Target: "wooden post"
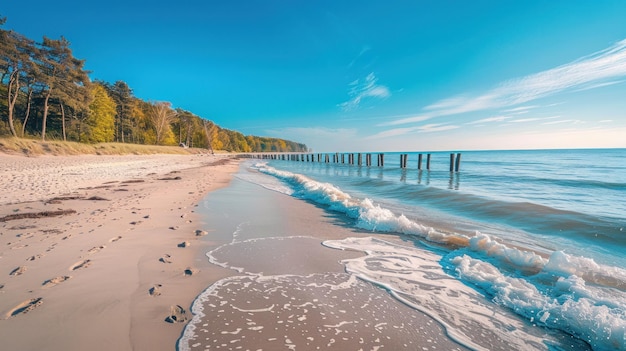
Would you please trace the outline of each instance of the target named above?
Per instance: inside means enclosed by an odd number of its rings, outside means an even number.
[[[427,154],[427,158],[426,167],[427,170],[430,170],[430,164],[431,158],[431,154]]]
[[[404,169],[405,167],[406,169],[407,165],[408,154],[401,154],[400,157],[400,167]]]
[[[455,155],[456,154],[452,153],[450,155],[450,162],[449,171],[452,172],[453,172],[454,168],[454,161]]]
[[[418,156],[418,170],[421,170],[422,159],[422,155],[421,152]]]
[[[378,166],[380,167],[384,167],[384,155],[385,154],[381,153],[379,154],[378,155]]]
[[[358,166],[362,166],[362,154],[360,153],[358,153]]]
[[[460,166],[461,157],[461,153],[457,153],[455,167],[455,172],[459,172]]]

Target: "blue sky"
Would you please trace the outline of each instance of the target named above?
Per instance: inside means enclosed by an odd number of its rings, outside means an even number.
[[[84,59],[93,79],[127,82],[138,98],[154,101],[165,101],[244,134],[279,137],[305,143],[315,151],[412,151],[600,147],[626,147],[626,1],[371,1],[278,1],[274,0],[176,1],[118,1],[94,2],[59,0],[54,2],[34,0],[27,3],[14,1],[0,5],[0,15],[8,17],[4,29],[13,29],[33,39],[67,37],[76,57]]]

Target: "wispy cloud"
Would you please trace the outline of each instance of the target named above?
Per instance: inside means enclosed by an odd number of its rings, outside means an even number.
[[[506,81],[479,96],[464,95],[456,96],[444,99],[425,107],[426,115],[433,117],[444,116],[491,109],[512,107],[565,91],[597,88],[603,86],[619,83],[618,78],[626,76],[626,38],[605,49],[574,61],[551,69],[519,78]],[[410,119],[401,119],[387,123],[390,125],[398,125],[415,122]],[[521,112],[526,108],[519,107]]]
[[[365,138],[366,140],[373,139],[379,139],[398,136],[408,134],[413,132],[417,130],[419,128],[415,127],[407,127],[405,128],[396,128],[388,130],[383,131],[367,137]]]
[[[469,125],[486,123],[501,122],[509,119],[512,117],[506,116],[494,116],[496,117],[491,117],[478,120],[466,123],[467,124]]]
[[[379,139],[391,137],[399,136],[412,133],[429,133],[445,131],[460,128],[456,125],[442,124],[427,124],[424,125],[413,127],[396,128],[388,130],[383,131],[373,135],[367,137],[364,139]]]
[[[582,91],[594,89],[612,85],[619,84],[624,82],[624,80],[615,80],[617,81],[602,82],[581,87],[580,89],[577,89],[577,91]]]
[[[269,133],[280,135],[287,135],[303,137],[312,137],[324,139],[329,139],[351,137],[357,134],[357,130],[352,128],[336,128],[336,129],[321,127],[312,127],[308,128],[298,127],[288,127],[286,128],[268,130]]]
[[[426,133],[445,131],[459,128],[460,127],[456,125],[440,124],[429,124],[417,128],[421,132],[428,132]]]
[[[544,119],[542,118],[525,118],[521,119],[517,119],[509,121],[509,123],[523,123],[537,121]]]
[[[338,105],[345,111],[349,111],[358,108],[363,101],[370,98],[383,99],[388,98],[391,94],[390,90],[386,86],[378,84],[378,80],[374,73],[372,72],[363,79],[356,80],[350,83],[348,93],[351,99]]]
[[[527,105],[523,106],[519,106],[517,107],[504,110],[504,112],[513,113],[525,113],[532,109],[539,107],[538,105]]]
[[[421,114],[423,115],[419,115],[410,117],[405,117],[395,120],[391,122],[386,122],[378,125],[378,126],[382,126],[397,125],[424,121],[432,118],[436,116],[429,114]]]
[[[578,120],[567,119],[569,120],[563,120],[551,121],[542,123],[542,125],[551,125],[567,123],[574,123]]]

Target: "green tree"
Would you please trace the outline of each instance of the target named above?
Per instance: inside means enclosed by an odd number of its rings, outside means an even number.
[[[13,136],[17,137],[18,135],[15,125],[15,109],[21,90],[21,85],[26,84],[27,78],[32,69],[32,63],[31,58],[35,49],[34,42],[18,33],[11,31],[0,29],[0,62],[1,82],[6,84],[7,120],[10,132]],[[4,24],[4,19],[0,19],[0,25]]]
[[[50,39],[44,36],[43,41],[41,45],[42,53],[38,58],[42,74],[42,80],[41,84],[44,103],[43,109],[41,138],[45,141],[46,133],[46,129],[51,100],[56,98],[58,100],[62,115],[62,127],[65,139],[65,115],[64,106],[68,105],[76,107],[81,106],[85,106],[83,99],[78,98],[74,98],[77,93],[84,93],[88,79],[87,72],[83,70],[84,60],[79,60],[73,57],[69,41],[62,37],[58,40]]]
[[[115,140],[123,143],[127,141],[127,136],[129,133],[133,133],[135,125],[139,124],[135,121],[131,120],[131,116],[135,116],[136,99],[133,97],[133,93],[129,86],[123,81],[119,80],[112,85],[107,85],[107,89],[109,93],[110,97],[112,97],[116,104],[116,117],[115,121],[116,127]]]
[[[88,129],[85,133],[88,141],[97,143],[100,142],[113,142],[115,135],[115,125],[116,105],[113,99],[108,94],[106,89],[100,84],[94,84],[92,89],[93,99],[89,107],[89,116],[86,121]]]

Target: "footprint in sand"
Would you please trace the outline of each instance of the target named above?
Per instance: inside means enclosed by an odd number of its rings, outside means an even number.
[[[197,273],[197,270],[190,267],[189,267],[184,270],[184,275],[187,276],[191,276],[196,273]]]
[[[77,270],[82,268],[86,268],[90,265],[91,261],[92,260],[86,259],[88,260],[83,260],[76,263],[69,268],[70,272],[71,271]]]
[[[160,262],[165,263],[172,263],[172,261],[168,259],[172,256],[168,254],[165,254],[163,258],[162,256],[159,260]]]
[[[89,254],[93,254],[98,252],[103,249],[107,247],[103,245],[99,246],[97,246],[92,248],[89,250],[88,251]]]
[[[163,286],[161,284],[157,284],[155,285],[149,289],[149,294],[154,297],[162,295],[161,294],[161,290],[159,289]]]
[[[122,237],[123,236],[119,236],[112,238],[108,241],[111,242],[115,242],[121,239]]]
[[[71,278],[71,276],[60,276],[44,281],[42,285],[43,287],[44,288],[49,288],[61,283]]]
[[[182,323],[187,321],[186,312],[184,308],[179,305],[175,305],[177,306],[171,306],[170,309],[170,314],[165,319],[166,322],[171,323]]]
[[[33,261],[40,258],[44,256],[43,254],[39,254],[37,255],[31,256],[26,259],[28,261]]]
[[[43,299],[39,297],[40,298],[33,298],[25,301],[15,307],[10,311],[6,314],[6,319],[16,316],[20,314],[24,314],[29,312],[43,303]]]
[[[25,266],[20,266],[14,269],[10,272],[10,276],[17,276],[23,274],[27,269],[27,267]]]

